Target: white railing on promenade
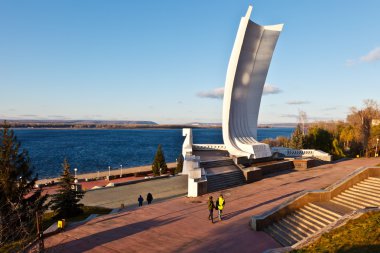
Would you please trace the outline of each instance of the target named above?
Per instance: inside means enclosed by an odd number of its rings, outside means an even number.
[[[320,150],[310,149],[294,149],[282,147],[272,147],[272,152],[277,152],[283,154],[287,157],[313,157],[326,161],[331,161],[331,155],[325,152]]]
[[[203,151],[210,150],[226,150],[226,146],[223,144],[193,144],[192,146],[193,150]]]

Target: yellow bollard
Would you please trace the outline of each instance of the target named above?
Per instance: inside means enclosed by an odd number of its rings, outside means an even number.
[[[63,220],[58,220],[57,227],[63,229],[65,226],[65,219],[61,219]]]

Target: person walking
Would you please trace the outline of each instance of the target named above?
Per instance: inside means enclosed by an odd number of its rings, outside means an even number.
[[[213,197],[211,196],[209,196],[208,202],[208,206],[209,214],[208,219],[211,220],[211,223],[214,223],[213,218],[213,211],[215,207],[214,200],[213,202]]]
[[[143,205],[143,201],[144,201],[143,197],[140,195],[138,199],[139,207]]]
[[[148,205],[151,204],[151,203],[153,199],[153,197],[151,193],[149,192],[147,195],[147,199]]]
[[[220,195],[216,203],[216,204],[218,211],[218,217],[221,222],[222,219],[222,212],[224,208],[225,204],[225,201],[222,194],[220,194]]]

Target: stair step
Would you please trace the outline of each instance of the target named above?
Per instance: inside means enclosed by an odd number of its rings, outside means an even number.
[[[378,206],[379,204],[379,202],[372,200],[366,197],[364,198],[356,195],[349,192],[344,192],[340,194],[344,196],[345,196],[354,200],[355,202],[363,204],[367,207],[370,206]]]
[[[333,211],[318,205],[317,203],[309,203],[308,205],[312,207],[313,208],[318,209],[325,213],[327,213],[335,219],[338,219],[343,216]]]
[[[264,231],[274,238],[274,239],[282,245],[285,246],[289,246],[294,244],[290,239],[286,238],[285,238],[277,231],[272,227],[274,226],[270,226],[266,228],[265,227]]]
[[[330,201],[330,202],[341,205],[343,205],[343,206],[348,208],[352,210],[357,210],[358,208],[352,206],[344,202],[342,202],[338,200],[333,199],[331,200]]]
[[[376,177],[368,177],[368,179],[379,182],[380,184],[380,178]]]
[[[377,199],[380,199],[380,197],[376,197],[380,195],[364,190],[360,189],[359,189],[355,187],[351,187],[349,190],[352,192],[356,192],[364,195],[365,196],[373,197]]]
[[[318,227],[320,229],[326,226],[326,224],[322,222],[318,219],[315,216],[315,215],[307,211],[299,209],[300,210],[295,211],[294,215],[302,216],[303,218],[308,220],[314,224],[314,226]]]
[[[379,186],[380,186],[380,180],[376,178],[372,178],[370,177],[368,178],[364,181],[369,182],[370,182]]]
[[[304,207],[299,210],[301,212],[303,212],[310,216],[314,219],[314,222],[319,222],[320,225],[325,226],[331,223],[332,221],[323,217],[321,217],[317,212],[316,214],[313,210],[307,209]]]
[[[328,202],[315,202],[314,204],[326,209],[327,209],[342,216],[352,212],[352,209],[349,208],[341,204],[334,203],[330,201],[326,201]]]
[[[292,226],[306,236],[312,235],[315,231],[316,230],[311,230],[306,224],[299,222],[296,221],[292,215],[289,215],[282,219],[282,221],[287,223],[291,226]]]
[[[293,244],[299,241],[301,238],[298,237],[293,234],[281,225],[276,222],[277,223],[273,223],[272,225],[279,233],[280,231],[284,238],[286,236],[289,241],[292,241],[292,245]]]
[[[355,198],[351,196],[347,196],[347,194],[345,194],[341,193],[341,194],[336,197],[338,197],[342,199],[346,199],[345,200],[357,205],[361,207],[362,208],[364,208],[368,206],[372,206],[371,204],[363,200]]]
[[[371,201],[374,201],[374,203],[377,203],[378,206],[380,203],[380,197],[378,197],[371,195],[367,193],[364,193],[358,192],[354,189],[351,189],[351,188],[347,190],[346,189],[345,193],[350,194],[362,199],[367,199]]]
[[[345,199],[347,198],[342,198],[342,196],[338,195],[340,196],[336,196],[333,200],[343,203],[347,206],[347,205],[352,207],[355,209],[353,210],[360,209],[364,208],[364,206],[356,203],[354,203],[350,200]]]
[[[356,185],[352,187],[355,189],[360,189],[367,192],[377,195],[379,195],[380,193],[380,191],[378,191],[374,189],[368,188],[365,186],[360,185]]]
[[[374,187],[378,189],[380,189],[380,183],[370,181],[366,179],[367,180],[362,181],[363,184],[367,184]]]
[[[380,192],[380,188],[376,186],[374,186],[365,182],[360,182],[362,183],[358,183],[358,185],[364,187],[375,191]]]
[[[330,222],[330,223],[338,219],[337,217],[333,216],[328,213],[325,212],[318,208],[313,208],[315,207],[309,205],[309,204],[305,206],[304,207],[304,208],[310,211],[315,213],[325,220]]]
[[[287,218],[302,226],[306,229],[310,230],[313,233],[318,232],[316,231],[320,230],[320,227],[315,226],[315,224],[308,220],[302,217],[298,216],[293,213],[292,214],[287,216]]]
[[[298,241],[299,241],[308,236],[308,233],[303,232],[302,229],[299,228],[299,226],[295,225],[287,220],[283,219],[277,222],[280,224],[296,236],[299,237]]]

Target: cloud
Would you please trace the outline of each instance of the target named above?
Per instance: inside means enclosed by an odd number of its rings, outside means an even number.
[[[201,92],[197,93],[197,96],[203,98],[208,98],[219,99],[223,99],[224,92],[224,88],[222,87],[218,87],[220,88],[216,88],[210,91]]]
[[[263,91],[263,95],[273,94],[277,94],[282,92],[282,90],[281,90],[277,87],[270,84],[265,84]]]
[[[36,118],[40,118],[41,116],[34,114],[22,114],[24,115],[19,115],[19,117],[29,117]]]
[[[224,91],[224,87],[219,87],[210,91],[206,91],[200,92],[197,93],[197,96],[203,98],[222,99],[223,99]],[[263,95],[276,94],[281,93],[282,91],[282,90],[275,86],[269,84],[265,84],[264,88],[263,89]]]
[[[372,62],[380,60],[380,47],[378,47],[374,49],[369,52],[368,54],[361,57],[360,56],[360,61],[363,62]]]
[[[291,101],[288,101],[287,104],[290,105],[297,105],[308,104],[311,102],[307,101],[295,100]]]
[[[280,117],[289,118],[297,118],[300,116],[296,114],[283,114],[281,115],[280,116]]]
[[[364,55],[358,58],[360,59],[350,59],[346,60],[346,64],[345,65],[349,67],[353,66],[359,63],[368,62],[372,62],[379,61],[380,59],[380,47],[377,47],[375,48],[365,55]]]

